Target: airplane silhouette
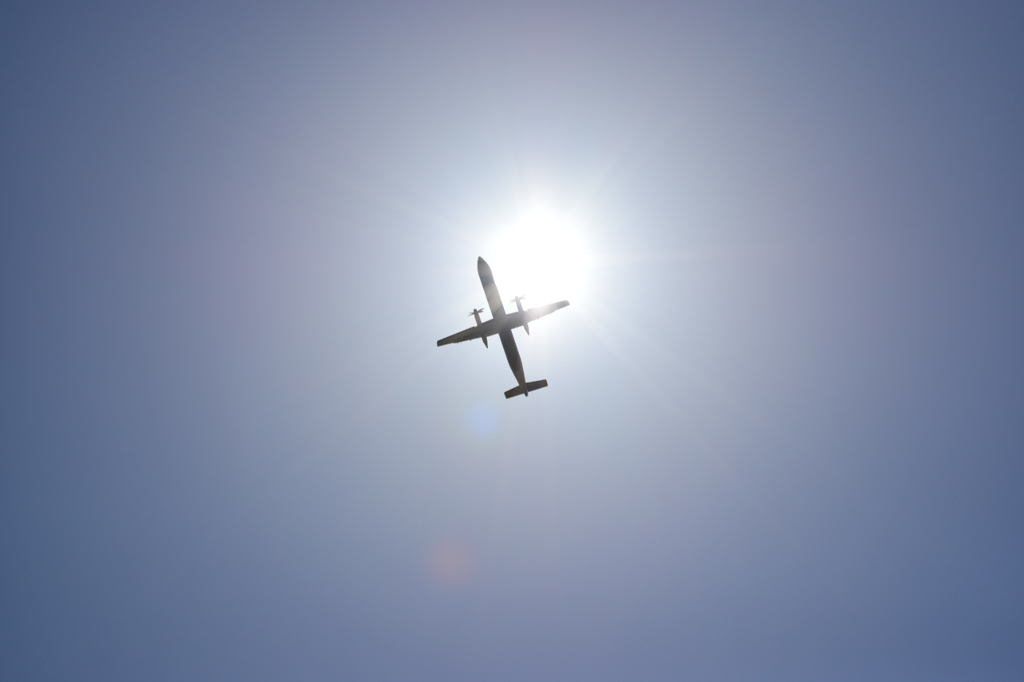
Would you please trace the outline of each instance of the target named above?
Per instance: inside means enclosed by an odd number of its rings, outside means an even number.
[[[528,396],[529,392],[548,386],[547,380],[526,382],[520,355],[511,330],[522,325],[529,335],[529,322],[569,305],[567,300],[524,310],[521,302],[524,296],[517,296],[511,301],[516,303],[517,311],[513,313],[506,313],[490,268],[481,256],[478,260],[478,272],[493,318],[482,322],[480,318],[481,309],[474,309],[469,315],[475,318],[476,326],[462,331],[437,341],[437,347],[479,338],[488,346],[487,337],[497,334],[501,342],[510,367],[519,385],[503,393],[507,399],[520,394]]]

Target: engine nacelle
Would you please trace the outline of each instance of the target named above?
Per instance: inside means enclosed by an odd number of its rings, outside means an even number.
[[[484,309],[474,309],[469,315],[474,317],[477,326],[480,326],[482,323],[480,317],[480,313],[482,313]],[[486,336],[481,338],[486,349],[488,346],[488,342]]]

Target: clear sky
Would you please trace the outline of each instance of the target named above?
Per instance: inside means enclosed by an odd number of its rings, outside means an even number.
[[[1024,680],[1024,10],[1018,2],[805,2],[444,2],[4,3],[0,6],[0,678],[7,680],[581,680]],[[528,380],[548,379],[548,389],[505,400],[515,383],[498,343],[434,344],[473,323],[466,313],[484,305],[476,257],[488,258],[503,298],[526,293],[528,306],[568,298],[572,305],[516,333]]]

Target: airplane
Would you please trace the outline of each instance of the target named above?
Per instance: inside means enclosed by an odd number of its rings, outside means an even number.
[[[526,382],[521,359],[511,329],[522,326],[529,335],[529,323],[570,304],[565,300],[524,310],[521,302],[525,297],[517,296],[509,302],[516,302],[517,312],[506,313],[492,275],[491,268],[481,256],[477,261],[478,272],[493,318],[482,322],[480,316],[484,309],[475,309],[468,315],[475,318],[477,325],[437,341],[438,347],[479,338],[488,346],[487,336],[498,335],[511,369],[518,383],[516,387],[504,392],[506,399],[522,394],[527,397],[530,392],[548,386],[547,380]]]

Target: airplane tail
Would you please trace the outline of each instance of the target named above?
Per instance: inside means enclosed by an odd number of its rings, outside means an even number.
[[[534,391],[547,386],[548,384],[547,380],[538,380],[540,381],[529,382],[515,387],[509,390],[504,393],[506,399],[522,394],[528,396],[529,391]]]

